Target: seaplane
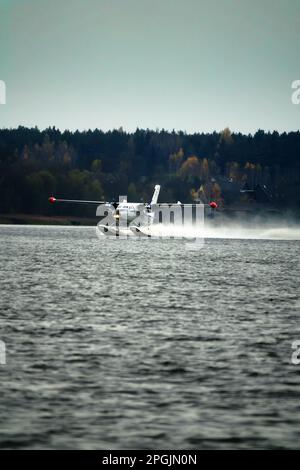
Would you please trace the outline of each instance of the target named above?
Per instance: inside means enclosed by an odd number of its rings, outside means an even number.
[[[153,236],[153,231],[151,234],[151,227],[156,224],[165,223],[167,218],[167,223],[174,224],[178,219],[181,224],[184,219],[184,211],[188,212],[187,209],[191,209],[189,212],[191,219],[195,218],[197,207],[201,209],[208,205],[212,212],[219,206],[214,201],[209,204],[183,204],[179,201],[176,203],[158,203],[158,199],[161,187],[160,185],[155,185],[154,192],[151,201],[147,203],[127,202],[127,196],[120,196],[118,201],[101,201],[69,199],[63,199],[50,196],[48,200],[51,204],[61,203],[82,204],[89,204],[97,206],[96,216],[101,218],[96,227],[102,235],[124,236],[128,237],[134,235],[140,237],[149,237]]]

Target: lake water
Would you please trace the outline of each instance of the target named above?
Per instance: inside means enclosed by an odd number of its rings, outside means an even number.
[[[292,342],[300,339],[299,312],[300,242],[296,240],[208,239],[202,250],[188,250],[183,240],[98,240],[94,228],[0,226],[0,300],[1,320],[0,339],[6,344],[6,364],[0,364],[0,444],[1,448],[44,449],[119,449],[299,448],[300,438],[300,365],[291,364]]]

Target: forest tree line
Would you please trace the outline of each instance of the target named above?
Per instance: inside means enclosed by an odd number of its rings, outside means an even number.
[[[18,213],[49,214],[54,212],[48,203],[49,195],[66,198],[106,200],[111,201],[126,193],[129,201],[150,201],[155,183],[162,186],[160,202],[190,202],[205,198],[214,198],[225,207],[230,203],[223,194],[222,182],[227,181],[252,188],[263,184],[273,196],[273,201],[278,207],[296,209],[300,206],[300,132],[283,133],[258,131],[253,135],[234,134],[227,128],[220,133],[194,133],[159,131],[137,129],[134,133],[125,132],[122,128],[106,132],[99,130],[88,131],[62,132],[54,127],[43,130],[21,127],[14,129],[0,129],[0,213]],[[86,208],[69,206],[59,209],[60,213],[85,214]]]

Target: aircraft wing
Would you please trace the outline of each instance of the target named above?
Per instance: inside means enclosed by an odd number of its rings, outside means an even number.
[[[99,201],[82,200],[64,199],[56,198],[52,196],[48,198],[49,203],[53,204],[57,202],[69,203],[84,204],[94,204],[98,205],[103,204],[113,204],[111,205],[118,204],[116,205],[120,204],[115,202]]]

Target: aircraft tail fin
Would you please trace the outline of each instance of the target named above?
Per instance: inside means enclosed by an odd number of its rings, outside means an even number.
[[[160,190],[160,185],[155,185],[155,187],[151,202],[151,204],[157,204],[157,202]]]

